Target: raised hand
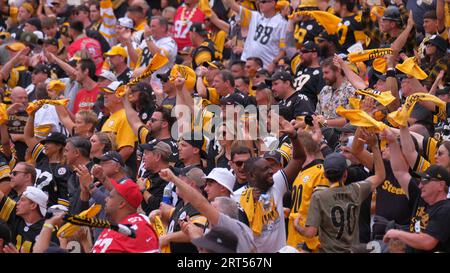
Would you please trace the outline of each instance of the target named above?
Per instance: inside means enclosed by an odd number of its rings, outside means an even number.
[[[164,180],[166,181],[170,181],[173,180],[174,176],[175,176],[172,171],[168,168],[164,169],[159,172],[160,177]]]

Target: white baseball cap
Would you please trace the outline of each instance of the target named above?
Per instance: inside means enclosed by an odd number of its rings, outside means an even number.
[[[45,193],[40,189],[36,187],[30,186],[28,186],[25,191],[22,195],[32,201],[38,205],[42,216],[45,216],[47,211],[47,207],[48,195]]]
[[[224,168],[215,168],[211,170],[211,171],[205,179],[209,179],[213,180],[223,186],[227,189],[232,193],[235,182],[235,177],[228,169]]]
[[[105,69],[102,69],[100,75],[98,76],[106,79],[112,82],[117,81],[117,77],[115,76],[113,72]]]
[[[133,21],[131,21],[133,20],[127,17],[123,17],[118,19],[118,24],[121,26],[126,27],[132,29],[133,29],[134,25]]]

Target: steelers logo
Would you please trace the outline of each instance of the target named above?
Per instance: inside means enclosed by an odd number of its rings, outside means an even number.
[[[307,25],[306,28],[308,30],[312,30],[313,28],[313,26],[311,25]]]
[[[182,221],[186,219],[186,212],[185,211],[181,213],[179,217],[179,220],[183,220]]]
[[[305,183],[309,181],[310,180],[310,176],[307,175],[307,177],[306,175],[303,179],[303,183]]]
[[[145,119],[143,120],[147,119],[148,115],[147,113],[143,113],[142,115],[142,119]]]
[[[62,175],[61,176],[67,173],[67,172],[66,168],[62,167],[57,170],[58,175]]]
[[[313,71],[313,75],[318,75],[320,73],[319,70],[317,70],[317,69]]]

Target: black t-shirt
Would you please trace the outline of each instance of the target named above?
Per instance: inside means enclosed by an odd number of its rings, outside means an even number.
[[[443,252],[450,252],[450,200],[448,199],[440,201],[432,205],[428,205],[421,197],[421,191],[418,186],[418,182],[415,178],[411,178],[408,187],[409,200],[415,204],[410,224],[410,232],[423,232],[433,237],[439,241],[436,247],[429,252],[434,252],[438,251]],[[413,252],[424,252],[426,251],[413,249],[408,246],[408,251]]]
[[[316,106],[318,101],[318,95],[322,89],[325,84],[323,77],[322,68],[320,67],[315,68],[299,66],[295,73],[294,80],[294,86],[295,90],[307,96],[310,101],[313,110],[315,111]]]
[[[69,199],[69,212],[72,214],[77,214],[83,211],[85,209],[83,208],[81,203],[80,196],[81,191],[79,179],[76,173],[75,172],[71,172],[67,182],[67,186]],[[86,166],[89,171],[89,173],[94,165],[94,162],[90,161],[86,164]]]
[[[318,37],[321,32],[323,31],[323,27],[318,24],[314,19],[310,19],[312,20],[303,21],[299,22],[295,30],[294,37],[295,38],[297,43],[299,44],[303,44],[307,41],[315,41],[315,37]]]
[[[43,218],[35,223],[30,225],[27,224],[23,218],[18,216],[15,214],[16,208],[16,202],[9,198],[3,197],[0,201],[0,211],[2,212],[0,215],[0,219],[6,222],[11,231],[12,235],[12,243],[17,247],[26,253],[31,253],[37,237],[39,235],[44,223],[44,219]],[[54,233],[51,239],[53,243],[58,243],[58,239],[56,237]]]
[[[49,163],[49,160],[47,156],[43,151],[45,146],[39,143],[32,149],[32,158],[36,163],[36,179],[35,186],[39,188],[43,191],[47,193],[49,197],[48,202],[48,207],[57,204],[63,205],[69,207],[68,181],[72,174],[71,170],[66,165],[58,163]]]
[[[152,173],[147,171],[142,178],[146,179],[146,190],[152,195],[147,201],[143,200],[141,204],[142,208],[147,215],[152,211],[158,209],[162,200],[164,189],[168,182],[160,178],[159,173]]]
[[[294,119],[300,116],[311,115],[314,113],[311,103],[311,102],[307,96],[298,92],[294,92],[291,96],[284,100],[279,101],[280,106],[288,108],[291,113],[293,113],[293,117]]]
[[[219,157],[219,146],[217,145],[215,140],[211,141],[210,140],[210,145],[208,146],[208,150],[207,154],[208,154],[207,162],[207,166],[206,170],[208,174],[213,168],[219,168],[217,167],[230,169],[229,162],[230,161],[226,158],[225,153],[222,153]]]
[[[375,215],[384,217],[387,221],[395,221],[396,224],[403,225],[407,225],[409,224],[413,208],[411,203],[406,196],[399,183],[395,177],[389,161],[384,160],[384,164],[386,172],[386,180],[377,188],[376,203],[376,208]],[[385,225],[373,225],[373,234],[381,236],[385,233]]]
[[[184,220],[188,215],[190,219],[194,216],[200,215],[200,213],[190,204],[185,205],[183,200],[179,199],[176,206],[175,210],[171,216],[169,223],[168,232],[170,233],[177,232],[181,230],[181,228],[179,224],[179,220]],[[172,253],[198,253],[197,248],[191,243],[175,243],[171,242],[170,245]],[[204,226],[197,225],[203,228]]]

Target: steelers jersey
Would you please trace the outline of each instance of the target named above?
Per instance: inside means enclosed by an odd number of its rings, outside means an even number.
[[[11,199],[7,197],[3,197],[0,201],[0,220],[6,222],[11,231],[12,239],[12,243],[15,245],[16,249],[24,253],[31,253],[37,237],[40,233],[41,230],[44,223],[44,218],[30,225],[25,222],[23,218],[16,215],[16,203]],[[56,237],[52,236],[52,241],[57,242]]]
[[[169,162],[176,164],[178,164],[179,160],[178,153],[178,147],[177,142],[173,139],[171,138],[167,138],[169,139],[161,139],[159,140],[169,145],[171,149],[172,153],[170,157],[169,158]],[[143,125],[138,129],[138,143],[141,144],[149,143],[151,141],[155,139],[154,137],[149,134],[149,132],[148,128]]]
[[[35,186],[45,192],[48,196],[48,207],[58,204],[69,207],[68,181],[72,173],[68,167],[68,166],[58,163],[50,163],[48,158],[44,152],[44,145],[38,143],[33,148],[31,152],[31,157],[32,161],[36,162],[36,177]]]
[[[319,159],[316,159],[303,168],[298,175],[293,183],[291,195],[291,209],[288,227],[288,237],[287,244],[298,249],[305,249],[304,243],[306,245],[307,249],[313,251],[317,251],[319,247],[319,239],[317,236],[312,238],[307,238],[299,234],[295,229],[293,223],[294,219],[300,214],[303,220],[306,221],[310,203],[313,192],[316,187],[329,187],[329,181],[324,177],[323,160]],[[304,223],[299,223],[303,226],[304,226]]]
[[[341,47],[341,52],[346,53],[348,48],[357,42],[357,40],[362,40],[364,36],[362,32],[364,30],[364,26],[361,21],[361,15],[353,15],[342,18],[342,21],[338,25],[338,33],[337,31],[338,39],[338,43]]]
[[[413,170],[415,172],[419,172],[421,173],[425,171],[430,167],[431,163],[423,156],[419,154],[418,155],[416,161],[414,165]]]
[[[296,119],[300,117],[302,117],[306,115],[312,115],[314,112],[311,102],[307,96],[298,92],[294,92],[290,97],[284,100],[279,101],[279,106],[285,107],[289,109],[290,113],[292,113],[294,118]]]
[[[294,75],[294,86],[295,90],[307,96],[312,105],[314,112],[316,106],[318,102],[318,96],[320,92],[325,84],[323,77],[322,69],[320,66],[315,68],[309,67],[304,67],[301,65],[299,65]]]
[[[195,48],[192,53],[192,67],[194,70],[199,66],[200,66],[205,62],[209,62],[215,60],[220,60],[221,58],[221,54],[219,54],[214,43],[214,42],[209,39],[205,39],[201,44],[200,46]]]
[[[267,18],[262,14],[258,12],[249,10],[241,6],[240,11],[241,24],[243,28],[248,27],[248,34],[244,45],[244,49],[240,59],[245,61],[248,57],[260,57],[265,67],[272,63],[275,58],[285,46],[287,22],[279,13],[270,18]]]
[[[423,139],[422,150],[422,156],[426,158],[430,163],[431,164],[435,164],[435,156],[437,152],[439,142],[434,138],[432,137],[428,137]]]
[[[297,45],[301,45],[305,42],[307,41],[311,41],[315,42],[315,38],[319,36],[319,34],[323,31],[323,27],[318,24],[316,20],[312,19],[310,20],[305,21],[301,21],[295,25],[293,36],[297,44]]]

